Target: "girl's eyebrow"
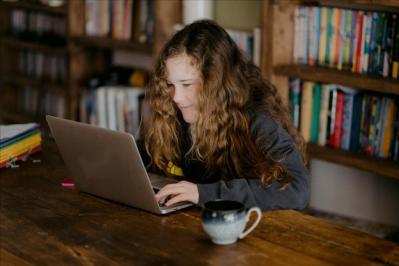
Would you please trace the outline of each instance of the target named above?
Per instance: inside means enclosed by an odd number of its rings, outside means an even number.
[[[182,82],[193,81],[196,79],[192,78],[194,79],[187,79],[177,80],[177,82]],[[165,81],[168,83],[173,83],[171,81],[167,80]]]

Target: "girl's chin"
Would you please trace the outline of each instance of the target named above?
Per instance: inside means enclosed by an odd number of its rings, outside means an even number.
[[[182,112],[183,120],[184,118],[185,122],[190,123],[190,124],[195,122],[196,120],[193,114],[188,114],[184,112]]]

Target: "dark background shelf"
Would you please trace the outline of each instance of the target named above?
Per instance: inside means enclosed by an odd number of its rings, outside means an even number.
[[[318,159],[335,163],[348,166],[357,168],[361,170],[368,171],[378,175],[381,175],[397,179],[399,179],[399,163],[391,160],[378,158],[374,157],[370,157],[352,152],[350,152],[343,150],[319,146],[315,144],[308,144],[308,153],[312,159]]]
[[[120,49],[124,50],[135,51],[143,53],[150,55],[152,54],[153,46],[149,44],[145,44],[137,42],[124,40],[120,40],[104,37],[99,37],[83,36],[79,37],[73,38],[73,41],[77,44],[83,46],[99,48],[110,49]]]
[[[0,7],[11,8],[15,9],[16,8],[21,8],[28,9],[33,11],[37,11],[50,13],[54,14],[65,15],[67,12],[65,6],[56,7],[52,7],[44,5],[39,3],[35,3],[31,1],[25,1],[20,1],[10,2],[0,1]]]

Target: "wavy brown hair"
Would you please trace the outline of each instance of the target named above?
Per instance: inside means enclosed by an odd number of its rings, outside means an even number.
[[[274,158],[269,154],[262,154],[257,148],[258,144],[269,140],[266,139],[252,139],[250,129],[250,114],[247,109],[257,101],[261,110],[284,128],[292,138],[294,143],[304,156],[304,141],[293,125],[289,112],[284,106],[276,88],[263,79],[259,68],[249,61],[243,54],[224,29],[214,22],[207,20],[201,20],[187,26],[175,34],[163,48],[156,63],[154,72],[149,84],[149,95],[151,110],[151,114],[145,134],[145,146],[152,160],[152,165],[165,171],[169,162],[179,163],[184,156],[192,156],[204,162],[206,167],[208,176],[217,175],[227,180],[234,177],[251,178],[258,178],[265,184],[269,184],[275,180],[279,181],[283,184],[289,184],[290,178],[281,162],[285,158]],[[188,154],[181,154],[179,138],[181,137],[183,121],[176,105],[170,96],[166,80],[166,59],[186,53],[202,74],[203,85],[198,94],[199,115],[197,121],[189,126],[192,144]]]

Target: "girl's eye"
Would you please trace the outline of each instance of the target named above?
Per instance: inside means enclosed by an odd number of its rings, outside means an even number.
[[[183,87],[188,87],[192,85],[190,84],[183,84],[182,83]]]

